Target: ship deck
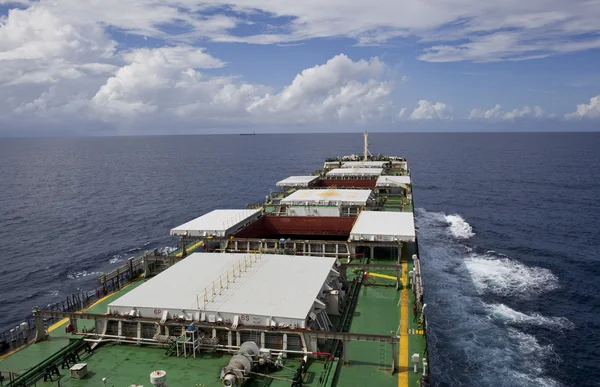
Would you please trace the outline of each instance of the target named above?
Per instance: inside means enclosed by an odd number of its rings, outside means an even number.
[[[399,336],[397,372],[392,373],[392,347],[387,343],[371,341],[351,341],[347,343],[348,355],[346,364],[337,355],[334,360],[308,359],[308,368],[303,380],[304,386],[360,386],[403,387],[419,385],[424,363],[419,363],[419,372],[414,372],[410,357],[417,353],[422,360],[426,349],[426,339],[411,309],[416,302],[414,293],[408,286],[408,274],[413,268],[412,255],[417,253],[416,241],[403,244],[401,256],[401,290],[396,289],[396,271],[373,270],[360,288],[349,326],[345,325],[350,333],[385,335],[395,334]],[[167,356],[167,348],[162,348],[120,343],[102,343],[92,351],[81,355],[80,363],[87,363],[88,375],[82,379],[71,378],[68,369],[60,369],[60,376],[47,383],[40,380],[36,385],[85,386],[102,386],[102,379],[107,378],[106,386],[124,386],[149,384],[150,372],[159,369],[167,371],[167,384],[174,386],[194,386],[213,387],[222,386],[220,375],[221,369],[229,363],[232,355],[226,352],[202,352],[194,357]],[[65,328],[69,321],[64,319],[49,327],[47,340],[19,348],[0,357],[0,386],[9,384],[1,378],[10,374],[19,375],[41,364],[69,346],[75,336],[65,332]],[[285,361],[283,368],[273,371],[254,370],[268,375],[255,375],[243,386],[291,386],[293,377],[301,358],[290,358]],[[144,283],[142,278],[123,287],[119,290],[100,299],[84,310],[90,313],[105,314],[110,303]],[[398,211],[413,212],[413,201],[402,195],[381,193],[381,211]],[[376,251],[369,264],[396,264],[397,255],[382,250]],[[279,211],[278,206],[269,203],[258,205],[268,213]],[[191,253],[203,244],[200,240],[186,245],[186,252]],[[94,327],[94,321],[78,320],[77,329]],[[361,268],[354,273],[348,268],[345,276],[349,279],[364,275]],[[358,184],[359,180],[354,181],[334,180],[335,184],[349,183]],[[295,191],[294,187],[282,193],[282,197]],[[391,175],[404,175],[401,171],[392,170]],[[171,254],[180,256],[182,252],[180,248]],[[323,180],[326,184],[331,185],[328,180]]]
[[[410,362],[410,354],[417,353],[422,355],[425,345],[424,337],[420,333],[409,307],[414,301],[413,292],[408,289],[396,291],[393,280],[385,278],[386,274],[393,277],[393,272],[377,271],[383,276],[371,277],[367,285],[362,287],[349,331],[358,333],[389,334],[392,330],[400,335],[399,372],[392,374],[390,370],[391,349],[388,344],[369,342],[350,342],[349,347],[349,364],[341,364],[337,374],[328,378],[324,377],[325,360],[311,360],[304,381],[306,386],[406,386],[415,386],[421,373],[414,373]],[[209,387],[222,385],[219,376],[221,368],[227,365],[232,355],[225,353],[203,353],[195,358],[185,358],[165,355],[166,349],[114,343],[102,345],[89,354],[82,356],[81,362],[88,364],[88,376],[83,379],[72,379],[67,370],[61,370],[60,386],[81,386],[100,385],[102,378],[107,377],[107,385],[118,386],[147,383],[150,372],[156,369],[163,369],[167,371],[168,384],[178,386],[193,384]],[[43,361],[69,344],[70,334],[65,333],[66,319],[49,327],[49,339],[23,348],[0,359],[0,370],[21,373]],[[271,373],[269,379],[258,377],[246,386],[290,386],[293,373],[299,363],[299,359],[288,359],[284,369]],[[86,310],[92,313],[105,313],[108,304],[145,282],[141,279],[128,285],[119,291],[101,299]],[[402,255],[404,284],[412,263],[409,259],[413,252],[407,249]],[[78,328],[91,328],[93,321],[79,320]],[[377,257],[372,263],[391,263],[387,257]],[[403,324],[406,328],[400,329]]]

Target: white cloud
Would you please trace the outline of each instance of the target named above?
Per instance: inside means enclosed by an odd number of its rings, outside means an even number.
[[[470,60],[477,61],[520,60],[545,57],[553,54],[586,50],[600,47],[599,31],[600,7],[596,1],[550,0],[507,0],[496,2],[469,0],[440,0],[433,2],[414,0],[347,1],[343,0],[307,0],[300,2],[293,0],[215,0],[199,3],[193,0],[165,0],[140,2],[72,0],[31,0],[30,4],[39,9],[43,8],[72,24],[84,20],[90,26],[110,26],[124,32],[163,39],[192,42],[200,38],[221,42],[242,42],[258,44],[283,44],[324,37],[350,37],[360,45],[387,44],[394,39],[406,37],[417,38],[425,50],[419,59],[438,62]],[[238,28],[255,22],[268,24],[268,28],[259,29],[260,33],[250,34]],[[223,9],[228,9],[227,15],[218,13]]]
[[[198,128],[238,125],[298,124],[314,122],[329,124],[340,122],[372,122],[386,118],[391,104],[389,97],[394,85],[387,66],[377,58],[354,61],[342,54],[332,58],[324,64],[305,69],[280,91],[275,93],[267,86],[243,82],[238,77],[212,76],[203,70],[225,65],[220,61],[198,48],[178,46],[153,49],[137,49],[121,55],[125,63],[110,75],[100,66],[86,66],[102,74],[104,80],[96,86],[92,85],[76,94],[66,94],[70,80],[63,78],[33,97],[11,100],[12,112],[24,118],[39,117],[68,120],[70,114],[84,117],[92,122],[105,122],[116,126],[133,124],[155,126],[165,122],[181,125],[192,125]]]
[[[385,73],[387,66],[377,58],[366,60],[353,61],[345,55],[341,54],[332,58],[325,64],[307,69],[298,74],[289,86],[285,87],[280,93],[273,95],[268,94],[248,107],[248,111],[254,114],[283,114],[294,116],[303,121],[313,119],[319,121],[326,118],[332,118],[340,120],[366,120],[375,118],[386,110],[388,103],[385,99],[390,93],[394,86],[393,82],[380,79]]]
[[[526,105],[522,108],[516,108],[511,111],[504,111],[498,103],[493,108],[486,110],[476,108],[471,110],[468,119],[495,120],[514,120],[520,118],[543,118],[548,117],[542,108],[538,106],[530,107]]]
[[[429,120],[438,119],[442,120],[447,119],[453,119],[450,115],[451,109],[449,106],[444,103],[440,102],[436,102],[434,103],[427,100],[420,100],[417,107],[413,110],[408,119],[415,120]],[[406,110],[402,109],[399,114],[399,117],[402,118],[405,114]]]
[[[571,119],[594,118],[600,118],[600,95],[592,97],[589,104],[579,104],[576,111],[565,115],[565,119]]]

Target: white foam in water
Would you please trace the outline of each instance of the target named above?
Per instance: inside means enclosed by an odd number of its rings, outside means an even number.
[[[93,276],[98,276],[102,274],[102,272],[89,272],[86,270],[82,270],[67,275],[68,278],[71,279],[78,279],[82,277]]]
[[[538,267],[529,267],[509,258],[490,255],[485,255],[471,254],[464,262],[478,291],[482,293],[491,293],[504,296],[512,296],[516,295],[527,296],[537,295],[558,288],[558,279],[550,270]]]
[[[556,330],[573,328],[573,324],[566,318],[542,316],[538,314],[516,311],[501,303],[489,305],[482,300],[481,294],[493,294],[497,297],[516,298],[534,296],[558,287],[558,279],[550,270],[525,265],[508,257],[490,250],[482,254],[477,252],[478,248],[461,243],[474,235],[471,225],[458,215],[450,215],[418,209],[417,221],[420,229],[421,252],[427,301],[431,306],[430,356],[438,362],[435,368],[441,384],[456,385],[514,387],[561,386],[559,382],[547,376],[547,363],[556,355],[551,345],[541,345],[533,335],[519,331],[519,327],[541,326]]]
[[[109,261],[110,264],[114,264],[118,262],[122,261],[123,256],[119,254],[115,254],[117,255],[113,255],[113,256]]]
[[[555,354],[552,345],[540,345],[536,338],[532,335],[519,331],[513,328],[508,328],[508,334],[512,341],[517,343],[518,349],[530,372],[526,374],[521,372],[514,372],[514,378],[520,381],[519,385],[529,385],[553,387],[557,387],[561,384],[551,378],[543,376],[544,370],[543,364],[546,359]]]
[[[557,329],[570,329],[574,328],[574,324],[566,318],[562,317],[546,317],[536,313],[527,314],[515,310],[503,304],[493,304],[491,305],[486,305],[486,308],[492,317],[507,324],[516,325],[529,325],[542,326]]]
[[[460,239],[468,239],[475,235],[473,231],[472,226],[467,222],[459,215],[445,215],[445,219],[448,223],[450,227],[450,231],[455,238]]]

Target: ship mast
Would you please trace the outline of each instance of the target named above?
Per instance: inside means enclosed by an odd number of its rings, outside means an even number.
[[[367,161],[368,159],[368,134],[366,130],[364,133],[364,160],[362,161]]]

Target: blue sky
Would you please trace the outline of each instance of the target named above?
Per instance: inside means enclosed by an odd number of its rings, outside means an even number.
[[[258,0],[197,2],[189,0],[130,3],[113,0],[0,1],[0,136],[201,133],[237,132],[241,128],[267,132],[380,130],[439,131],[464,130],[598,130],[600,119],[600,1],[539,0],[484,3],[474,0],[380,0],[376,1],[308,0]]]

